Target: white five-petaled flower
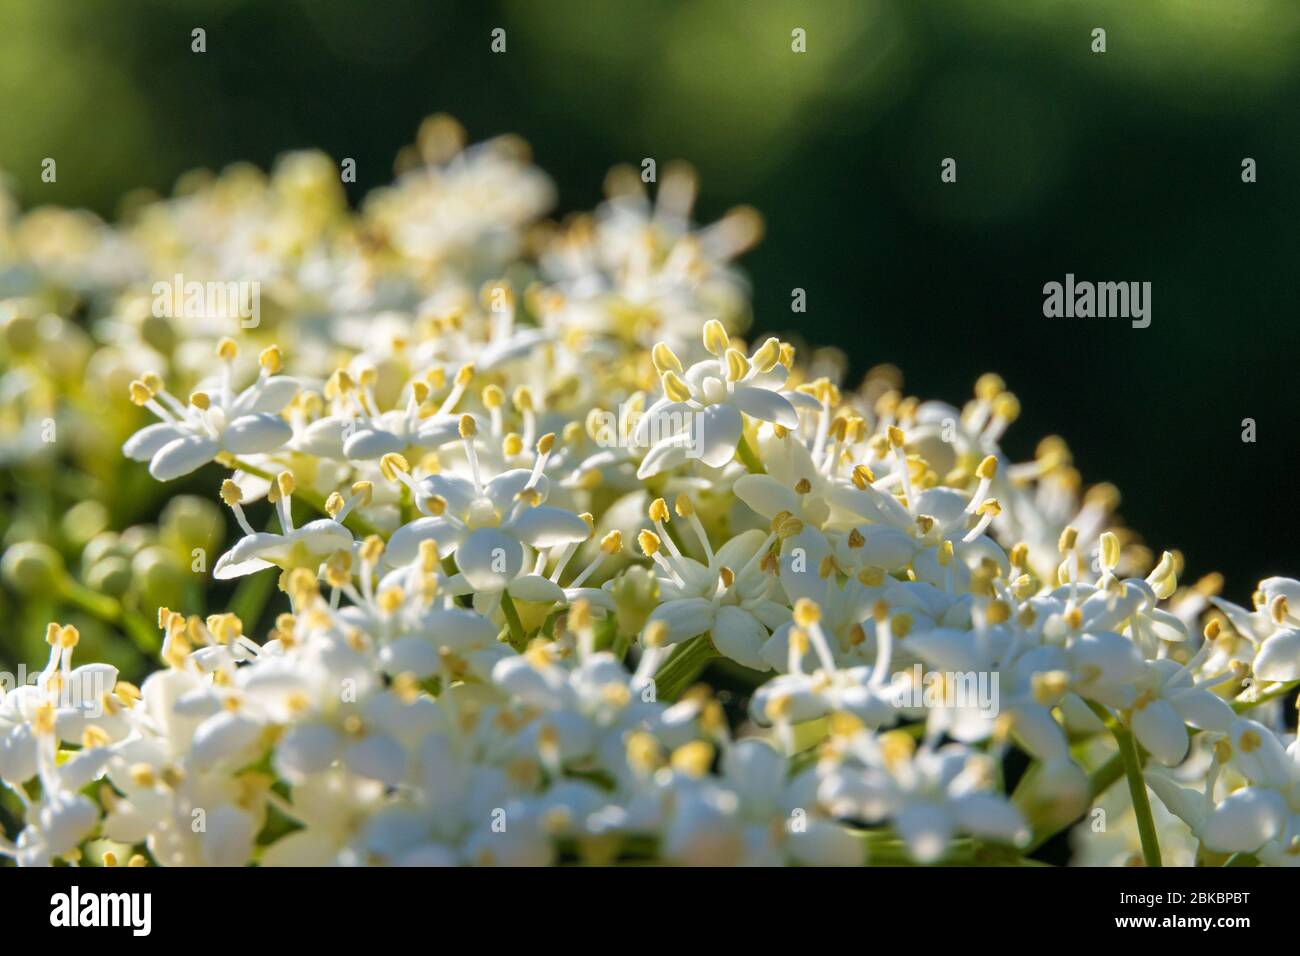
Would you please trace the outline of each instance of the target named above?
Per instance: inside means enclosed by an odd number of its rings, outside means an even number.
[[[783,390],[788,375],[786,347],[772,337],[749,357],[732,346],[723,325],[712,319],[703,330],[704,347],[715,357],[698,362],[684,371],[680,360],[665,343],[659,343],[652,352],[665,394],[646,410],[633,435],[640,446],[648,443],[652,436],[660,439],[650,447],[636,473],[643,480],[696,457],[709,467],[719,467],[731,460],[743,435],[745,415],[793,429],[800,425],[795,403],[819,409],[817,401],[799,392]]]
[[[151,475],[159,481],[168,481],[190,473],[223,453],[235,455],[267,453],[279,450],[293,438],[292,427],[278,414],[296,395],[299,385],[291,377],[276,375],[282,362],[277,348],[267,348],[259,358],[261,369],[255,383],[237,394],[231,381],[238,350],[233,340],[225,339],[219,344],[217,353],[223,367],[219,377],[200,384],[185,406],[166,390],[159,377],[150,373],[131,383],[131,399],[156,414],[161,420],[138,431],[122,446],[126,456],[136,461],[148,461]]]

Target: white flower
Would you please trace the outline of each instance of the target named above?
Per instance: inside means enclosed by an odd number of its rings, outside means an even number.
[[[681,362],[666,344],[657,345],[653,354],[666,393],[646,410],[634,433],[638,444],[645,445],[653,434],[663,435],[645,455],[636,476],[643,480],[696,457],[709,467],[719,467],[732,460],[744,430],[744,415],[792,429],[800,424],[794,402],[815,402],[798,392],[782,392],[789,371],[781,362],[783,350],[777,339],[769,339],[749,358],[729,344],[729,337],[720,323],[713,319],[704,327],[704,345],[716,358],[698,362],[683,372]]]
[[[131,384],[131,400],[153,411],[162,421],[137,431],[123,446],[124,455],[136,461],[149,461],[151,476],[163,482],[188,474],[222,454],[243,455],[274,452],[285,446],[293,436],[291,426],[278,414],[296,395],[299,385],[294,379],[273,374],[280,368],[279,351],[273,348],[262,353],[260,375],[255,383],[237,394],[231,386],[232,368],[238,350],[234,342],[226,338],[217,349],[224,370],[218,379],[202,384],[185,406],[168,393],[157,376],[147,375]]]

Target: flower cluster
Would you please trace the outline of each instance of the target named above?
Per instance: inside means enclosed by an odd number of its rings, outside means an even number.
[[[401,157],[397,181],[349,212],[333,164],[314,153],[288,157],[269,178],[243,167],[193,181],[116,228],[58,212],[0,216],[6,323],[11,378],[80,303],[91,320],[96,358],[137,420],[121,451],[158,482],[208,475],[237,532],[199,581],[274,577],[286,605],[263,634],[237,614],[158,610],[161,667],[136,686],[108,664],[74,664],[79,627],[51,623],[45,668],[0,698],[0,775],[22,815],[0,852],[22,864],[124,860],[165,865],[536,864],[644,859],[689,864],[1019,862],[1098,803],[1113,810],[1109,828],[1076,827],[1078,860],[1122,862],[1172,860],[1300,861],[1300,756],[1274,705],[1300,678],[1300,581],[1263,580],[1249,610],[1219,599],[1217,577],[1180,587],[1181,556],[1151,553],[1116,520],[1114,488],[1083,489],[1063,440],[1046,439],[1031,462],[1009,461],[998,444],[1020,407],[997,375],[982,376],[963,408],[906,396],[892,370],[876,370],[857,390],[777,336],[746,340],[747,288],[732,263],[760,234],[756,213],[741,209],[706,227],[692,223],[693,176],[666,168],[652,204],[634,172],[611,174],[608,201],[590,216],[544,222],[553,191],[520,142],[506,137],[465,150],[459,126],[439,116]],[[127,627],[131,560],[116,537],[87,561],[117,561],[82,606]],[[5,555],[11,580],[40,577],[32,542]],[[4,443],[6,457],[37,455],[24,426]],[[1146,783],[1168,811],[1157,835]],[[697,684],[706,668],[743,693]],[[212,309],[212,285],[238,290]]]

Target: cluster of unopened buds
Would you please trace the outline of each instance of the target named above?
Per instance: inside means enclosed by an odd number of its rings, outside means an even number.
[[[1019,405],[997,375],[984,376],[963,408],[904,396],[886,372],[852,391],[776,336],[746,342],[746,286],[729,263],[758,237],[757,216],[743,209],[703,228],[690,222],[694,180],[684,168],[666,170],[652,204],[634,174],[611,175],[609,201],[591,216],[544,224],[552,189],[512,138],[462,150],[457,127],[431,119],[394,184],[349,214],[327,159],[291,156],[269,180],[237,168],[39,265],[50,283],[90,283],[101,329],[134,369],[128,399],[153,416],[123,447],[161,483],[206,467],[240,534],[211,565],[212,579],[275,574],[288,605],[268,633],[250,634],[237,616],[160,609],[161,666],[136,688],[106,664],[74,664],[78,629],[51,623],[45,669],[0,699],[0,776],[26,812],[0,852],[22,864],[535,864],[645,860],[692,864],[1020,863],[1071,825],[1074,862],[1300,862],[1300,755],[1278,710],[1300,678],[1300,581],[1263,580],[1249,609],[1220,600],[1216,578],[1180,587],[1178,554],[1151,555],[1114,517],[1114,489],[1083,491],[1063,441],[1046,439],[1032,462],[1010,462],[998,446]],[[153,279],[174,274],[262,284],[264,320],[252,327],[206,315],[162,319],[149,307]],[[697,683],[706,669],[727,691]]]

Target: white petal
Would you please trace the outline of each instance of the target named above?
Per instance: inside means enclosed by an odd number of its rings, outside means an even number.
[[[221,433],[221,442],[226,449],[236,454],[256,454],[277,451],[293,438],[293,431],[288,422],[276,415],[265,413],[257,413],[236,418]]]
[[[250,815],[241,811],[230,805],[221,805],[206,814],[205,828],[200,837],[204,861],[210,866],[231,867],[242,866],[248,861],[256,832],[253,820]]]
[[[591,533],[585,521],[577,515],[564,509],[541,505],[526,510],[510,524],[508,530],[521,541],[533,547],[542,549],[585,540]]]
[[[1237,791],[1227,797],[1208,818],[1201,836],[1206,846],[1221,852],[1251,852],[1275,837],[1286,820],[1287,805],[1280,794],[1273,790],[1247,787]]]
[[[279,772],[293,779],[317,773],[327,769],[337,757],[341,738],[337,730],[323,723],[304,723],[290,727],[278,743],[275,754],[275,764]]]
[[[481,592],[495,592],[503,590],[521,571],[524,559],[522,546],[517,539],[496,528],[480,528],[470,533],[457,549],[456,560],[459,570],[474,589]]]
[[[1269,681],[1289,681],[1300,679],[1300,630],[1286,629],[1278,631],[1263,642],[1253,663],[1254,672],[1259,679]]]
[[[294,399],[301,385],[294,378],[286,376],[273,376],[244,390],[235,402],[234,413],[238,415],[258,412],[277,414]]]
[[[508,591],[511,597],[524,601],[548,604],[552,604],[564,600],[565,592],[561,587],[542,575],[531,574],[518,577],[509,584]]]
[[[378,780],[393,786],[401,782],[405,774],[406,754],[400,743],[389,734],[373,734],[347,746],[343,754],[343,760],[348,769],[361,776]]]
[[[407,441],[390,432],[378,429],[362,429],[356,431],[343,442],[343,453],[349,460],[360,461],[377,459],[386,454],[400,452],[407,447]]]
[[[974,835],[994,839],[1017,845],[1028,837],[1029,831],[1021,814],[1013,805],[996,795],[983,792],[972,792],[954,799],[950,805],[962,830]]]
[[[132,435],[123,445],[123,453],[133,461],[148,461],[165,445],[179,437],[186,435],[185,431],[170,423],[161,422],[144,427]]]
[[[187,474],[212,461],[219,450],[219,445],[214,439],[192,435],[174,439],[153,455],[149,469],[151,475],[158,481],[169,481]]]
[[[794,407],[786,397],[771,390],[741,385],[737,385],[733,394],[733,400],[740,410],[754,418],[779,424],[791,429],[796,429],[799,425],[799,419]]]
[[[464,533],[461,526],[454,524],[444,517],[421,517],[399,528],[394,532],[385,549],[384,558],[387,567],[398,567],[408,565],[417,559],[421,541],[432,540],[437,543],[440,555],[445,556],[454,552],[459,544]]]
[[[733,491],[737,497],[762,517],[770,519],[783,511],[797,513],[800,509],[799,499],[792,490],[769,475],[751,475],[741,476],[733,485]]]
[[[208,770],[221,762],[243,757],[259,739],[262,729],[261,724],[235,712],[223,711],[202,722],[195,732],[191,746],[191,755],[196,767]]]
[[[437,648],[429,641],[420,636],[408,635],[394,640],[382,648],[380,655],[380,662],[385,672],[391,675],[410,673],[419,680],[438,672],[441,666],[441,658]]]
[[[714,609],[711,601],[701,598],[687,598],[665,602],[655,609],[650,616],[649,621],[661,621],[668,626],[669,632],[667,643],[674,644],[687,640],[710,629],[714,619]]]
[[[766,670],[768,665],[762,656],[762,648],[769,635],[766,629],[750,614],[738,607],[725,605],[717,612],[712,631],[713,642],[718,651],[737,663],[754,670]]]
[[[893,819],[894,828],[907,845],[909,854],[919,863],[933,863],[942,858],[953,833],[955,821],[944,808],[935,804],[919,803],[907,807]]]
[[[720,467],[732,460],[743,431],[743,422],[741,414],[735,406],[727,404],[711,406],[705,409],[698,425],[698,444],[693,451],[708,467]]]
[[[1167,766],[1174,766],[1185,758],[1189,745],[1189,737],[1186,727],[1178,713],[1168,701],[1157,699],[1133,711],[1131,724],[1138,741],[1159,761]]]

